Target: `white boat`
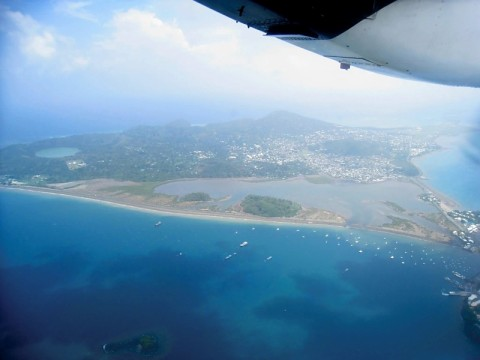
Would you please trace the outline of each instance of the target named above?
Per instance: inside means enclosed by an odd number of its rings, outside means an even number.
[[[244,247],[248,245],[248,243],[249,242],[245,241],[241,243],[240,246],[240,247]]]
[[[226,256],[225,259],[226,260],[230,259],[232,256],[231,254],[230,254]]]
[[[158,227],[163,223],[161,221],[157,221],[159,222],[155,223],[155,225],[153,226]]]

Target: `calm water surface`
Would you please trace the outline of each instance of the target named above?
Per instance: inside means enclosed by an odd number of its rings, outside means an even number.
[[[74,155],[80,151],[78,148],[64,147],[55,147],[53,148],[49,148],[41,150],[35,153],[36,157],[49,158],[61,158]]]
[[[477,149],[473,153],[467,140],[457,136],[457,138],[446,138],[441,141],[445,149],[421,157],[415,160],[415,164],[420,167],[423,173],[428,179],[426,182],[434,188],[444,193],[461,204],[465,208],[471,210],[480,210],[480,164],[478,156],[478,139],[474,140],[477,145]]]
[[[420,212],[431,212],[435,210],[431,205],[418,199],[422,191],[417,185],[407,182],[389,181],[381,183],[371,184],[338,183],[332,184],[314,184],[303,178],[296,178],[287,180],[273,181],[256,181],[249,179],[201,179],[177,181],[167,183],[157,187],[155,192],[181,196],[193,192],[205,192],[218,201],[211,202],[224,209],[238,203],[249,194],[277,197],[299,202],[304,206],[329,210],[348,218],[351,224],[355,224],[363,226],[375,224],[380,225],[388,221],[383,214],[384,210],[378,209],[378,205],[388,201],[393,202],[404,208]]]

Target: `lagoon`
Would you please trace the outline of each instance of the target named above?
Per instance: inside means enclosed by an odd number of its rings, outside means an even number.
[[[76,154],[80,151],[78,148],[64,147],[56,147],[52,148],[49,148],[40,150],[35,153],[35,156],[45,158],[61,158],[75,155]]]
[[[157,187],[154,192],[180,196],[193,192],[205,192],[218,201],[211,202],[220,208],[225,209],[239,202],[246,196],[250,194],[281,198],[298,202],[304,206],[328,210],[349,219],[350,225],[363,226],[379,226],[390,220],[385,216],[392,212],[384,205],[387,201],[414,212],[431,212],[435,210],[432,205],[420,200],[419,195],[424,191],[417,185],[408,181],[387,181],[382,183],[364,184],[341,182],[316,184],[303,177],[290,179],[282,180],[262,179],[202,179],[175,181],[169,182]]]

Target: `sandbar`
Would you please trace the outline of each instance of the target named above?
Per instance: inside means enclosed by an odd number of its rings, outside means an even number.
[[[243,181],[247,183],[246,191],[258,192],[260,188],[254,185],[260,184],[269,191],[289,195],[291,200],[298,201],[304,208],[301,213],[294,217],[284,218],[268,218],[256,216],[242,212],[238,207],[232,206],[222,208],[222,201],[238,198],[238,194],[225,194],[218,202],[192,203],[178,203],[178,195],[161,193],[154,189],[162,188],[162,184],[156,185],[142,193],[137,190],[145,184],[128,181],[105,179],[86,180],[59,184],[50,184],[45,187],[19,185],[2,187],[6,189],[37,192],[54,195],[65,196],[93,201],[134,210],[160,214],[226,221],[300,225],[311,226],[332,226],[345,227],[397,234],[432,241],[447,243],[451,241],[451,233],[455,226],[450,220],[432,221],[432,218],[444,217],[447,211],[456,207],[455,202],[436,192],[435,194],[446,205],[437,207],[432,204],[426,204],[415,196],[426,191],[432,191],[418,179],[374,184],[310,184],[311,189],[307,189],[309,202],[303,201],[307,180],[300,178],[281,181],[277,180],[269,182],[264,179],[220,179],[224,181]],[[192,179],[167,182],[177,185],[183,181],[187,184],[192,184]],[[197,179],[201,183],[208,184],[208,179]],[[318,199],[312,196],[312,192],[318,193]],[[316,201],[317,206],[312,206],[312,201]],[[330,198],[325,197],[326,192]]]

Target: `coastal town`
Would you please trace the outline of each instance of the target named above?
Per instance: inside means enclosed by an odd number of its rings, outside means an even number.
[[[161,181],[188,178],[207,178],[256,177],[281,179],[305,175],[322,174],[336,180],[360,183],[374,183],[419,175],[418,170],[411,162],[413,158],[440,149],[434,140],[443,133],[452,130],[441,128],[408,128],[388,129],[348,127],[301,117],[293,114],[277,113],[263,119],[196,126],[186,123],[176,123],[154,127],[140,127],[116,134],[82,135],[44,140],[28,144],[19,144],[0,149],[1,166],[0,173],[2,183],[25,183],[33,185],[100,178],[137,181]],[[54,149],[63,149],[56,157]],[[70,150],[67,157],[64,150]]]
[[[436,207],[450,223],[454,225],[455,229],[451,230],[452,242],[453,244],[461,247],[465,250],[476,253],[480,253],[480,211],[451,209],[437,196],[433,192],[429,191],[420,195],[419,198],[424,201],[430,203]]]
[[[235,179],[244,178],[272,181],[299,178],[315,184],[381,184],[394,181],[401,187],[418,187],[425,190],[418,198],[432,205],[437,214],[423,214],[407,209],[386,198],[380,203],[369,201],[352,203],[350,198],[342,199],[352,207],[366,207],[371,216],[385,219],[374,224],[367,222],[351,222],[347,211],[340,215],[336,205],[321,204],[318,208],[305,208],[289,220],[294,221],[335,223],[370,227],[375,229],[419,237],[435,241],[449,242],[471,252],[480,252],[479,225],[480,221],[477,213],[446,203],[444,198],[426,188],[420,173],[412,161],[416,157],[438,150],[437,137],[454,133],[460,130],[447,127],[382,129],[376,128],[347,127],[283,112],[278,112],[257,120],[247,120],[197,126],[182,122],[153,127],[142,126],[116,134],[91,134],[49,139],[27,144],[19,144],[0,149],[0,183],[6,186],[30,186],[115,202],[132,202],[137,206],[150,206],[178,211],[199,211],[226,216],[242,216],[235,203],[226,208],[207,193],[203,201],[189,201],[185,198],[165,195],[154,195],[156,187],[164,183],[185,179]],[[111,181],[121,185],[108,186]],[[235,194],[225,194],[226,198]]]
[[[480,252],[479,247],[480,243],[479,241],[480,219],[480,211],[473,211],[469,210],[467,211],[453,210],[448,213],[449,216],[454,219],[457,223],[461,224],[463,230],[457,231],[453,231],[453,235],[457,237],[462,243],[464,249],[474,252]]]
[[[316,131],[312,133],[278,137],[268,137],[256,143],[229,144],[228,149],[228,159],[241,160],[244,165],[252,165],[257,169],[269,166],[299,166],[305,174],[324,174],[336,179],[361,183],[368,183],[392,180],[411,175],[416,175],[416,169],[407,161],[412,158],[435,150],[439,148],[433,140],[436,135],[423,133],[421,129],[405,129],[387,130],[337,127]]]

